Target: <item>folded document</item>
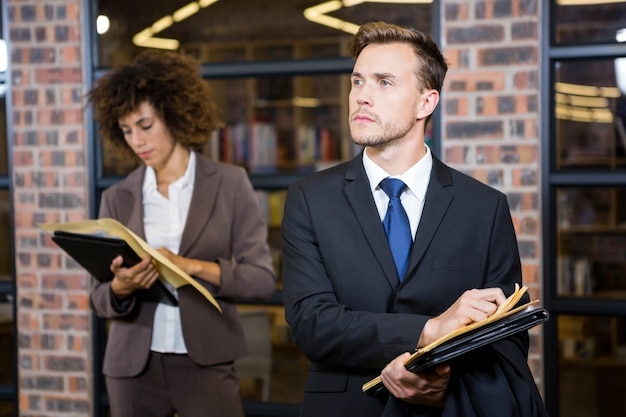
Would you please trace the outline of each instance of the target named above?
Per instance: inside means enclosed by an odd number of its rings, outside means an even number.
[[[416,373],[425,371],[439,364],[447,362],[466,353],[525,330],[529,329],[548,320],[549,314],[544,308],[536,307],[539,301],[533,301],[514,308],[528,288],[517,286],[515,291],[498,309],[493,315],[483,321],[474,323],[459,329],[418,350],[406,361],[405,366],[409,371]],[[370,394],[376,395],[386,391],[381,379],[377,377],[369,381],[362,386],[362,390]]]

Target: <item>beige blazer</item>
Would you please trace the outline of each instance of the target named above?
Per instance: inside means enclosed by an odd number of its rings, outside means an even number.
[[[184,338],[190,358],[199,365],[211,365],[232,361],[247,354],[246,343],[234,301],[235,297],[268,297],[275,290],[275,278],[270,251],[267,242],[267,226],[261,215],[255,194],[245,170],[241,167],[215,162],[198,154],[194,187],[186,225],[183,232],[179,255],[220,263],[222,284],[219,288],[199,280],[217,299],[223,310],[222,315],[191,286],[179,288],[179,302]],[[151,340],[153,318],[157,304],[138,295],[120,308],[114,301],[109,283],[98,283],[95,279],[90,298],[92,310],[99,316],[111,320],[102,372],[109,377],[130,377],[140,373],[147,362]],[[142,186],[146,169],[144,165],[130,173],[126,178],[103,192],[99,217],[111,217],[119,221],[144,239]]]

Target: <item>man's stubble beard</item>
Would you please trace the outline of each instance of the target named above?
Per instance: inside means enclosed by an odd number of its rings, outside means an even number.
[[[361,146],[376,147],[384,146],[398,139],[405,137],[413,127],[414,123],[412,120],[404,120],[394,123],[377,123],[376,126],[381,126],[381,131],[369,133],[367,128],[360,128],[355,132],[350,124],[351,137],[354,143]]]

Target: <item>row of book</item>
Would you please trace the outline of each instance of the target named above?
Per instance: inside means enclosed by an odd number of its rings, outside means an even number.
[[[205,152],[212,158],[216,160],[247,166],[250,170],[260,167],[276,166],[278,162],[278,137],[276,129],[273,124],[259,121],[251,123],[238,123],[230,125],[220,130],[214,131],[206,147]]]
[[[566,256],[559,256],[557,260],[557,269],[558,273],[557,286],[557,294],[560,296],[589,296],[592,292],[592,286],[591,267],[589,259],[585,257],[577,258]]]
[[[265,191],[267,190],[255,190],[258,199],[261,212],[266,222],[269,227],[279,227],[282,221],[284,209],[284,205],[287,191],[283,190]]]
[[[311,126],[300,126],[295,133],[292,152],[281,147],[276,126],[269,122],[256,121],[249,123],[234,123],[214,132],[204,150],[205,153],[214,159],[239,165],[246,166],[250,172],[261,171],[265,169],[285,165],[292,165],[295,161],[296,165],[313,165],[320,161],[330,161],[338,159],[338,145],[330,129]],[[291,161],[284,160],[293,154]]]

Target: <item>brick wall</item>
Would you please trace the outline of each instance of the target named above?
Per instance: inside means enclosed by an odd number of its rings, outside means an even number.
[[[20,416],[89,416],[91,407],[90,318],[88,307],[88,276],[79,268],[66,269],[66,258],[37,227],[37,223],[82,219],[88,216],[86,152],[82,97],[84,93],[81,61],[80,0],[7,0],[11,77],[11,112],[9,118],[12,130],[12,178],[15,230],[17,290],[18,378]]]
[[[540,177],[539,75],[540,65],[539,32],[540,0],[442,0],[442,46],[450,67],[442,97],[441,107],[443,124],[442,157],[446,162],[507,194],[518,238],[523,270],[523,277],[533,299],[541,299],[541,258]],[[529,364],[541,388],[543,374],[541,328],[531,330],[531,350]]]

